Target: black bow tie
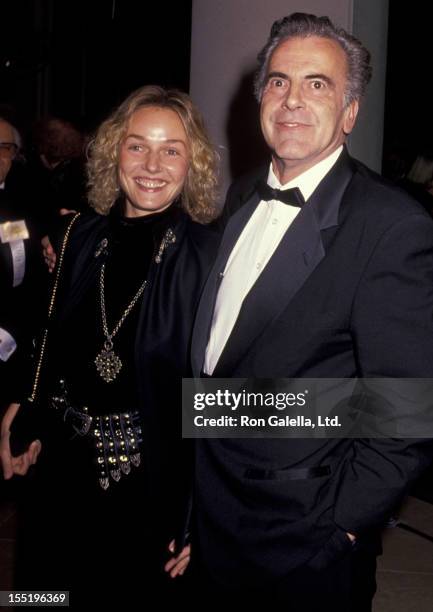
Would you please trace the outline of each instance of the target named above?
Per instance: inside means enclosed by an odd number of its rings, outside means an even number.
[[[269,201],[270,200],[276,200],[297,207],[302,207],[305,203],[304,198],[299,188],[290,188],[286,190],[275,189],[271,187],[264,181],[259,181],[256,188],[261,200]]]

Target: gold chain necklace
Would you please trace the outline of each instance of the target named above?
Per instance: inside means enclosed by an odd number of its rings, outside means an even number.
[[[98,354],[95,359],[95,364],[98,372],[102,379],[107,383],[111,382],[116,378],[122,367],[122,362],[118,355],[113,350],[113,339],[116,335],[124,322],[126,318],[133,308],[142,294],[147,284],[147,278],[143,282],[116,324],[110,334],[107,322],[105,302],[105,262],[101,267],[99,283],[102,325],[103,331],[105,338],[103,348]]]

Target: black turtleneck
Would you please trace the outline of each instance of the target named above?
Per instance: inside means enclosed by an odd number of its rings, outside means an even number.
[[[101,378],[94,363],[97,354],[102,350],[105,338],[103,333],[101,313],[100,277],[99,270],[93,284],[66,322],[59,352],[63,355],[60,375],[65,379],[72,399],[79,406],[88,406],[90,414],[104,414],[135,410],[138,404],[134,353],[136,331],[142,296],[127,317],[113,340],[113,350],[124,364],[114,381],[107,383]],[[178,210],[172,206],[161,213],[134,218],[124,217],[116,206],[110,214],[107,253],[105,260],[105,300],[108,331],[112,331],[144,280],[148,277],[150,265],[156,254],[166,229],[175,222]],[[144,291],[152,291],[149,283]],[[101,257],[101,265],[105,258]]]

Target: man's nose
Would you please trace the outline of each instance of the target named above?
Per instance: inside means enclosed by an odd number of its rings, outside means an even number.
[[[302,89],[301,85],[293,82],[289,85],[287,93],[283,100],[283,106],[290,110],[294,110],[304,106],[304,102]]]

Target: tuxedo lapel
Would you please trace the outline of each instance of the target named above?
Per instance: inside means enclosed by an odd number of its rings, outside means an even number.
[[[236,243],[246,224],[253,213],[259,202],[259,197],[253,190],[250,198],[230,219],[226,227],[215,263],[210,273],[202,294],[195,322],[192,340],[192,365],[194,376],[199,376],[204,362],[204,358],[212,321],[214,308],[218,290],[227,261]]]
[[[260,276],[244,300],[235,325],[214,372],[214,376],[223,376],[223,372],[231,372],[266,326],[283,311],[291,300],[325,255],[318,224],[312,208],[307,205],[300,212],[284,236],[278,247]]]

